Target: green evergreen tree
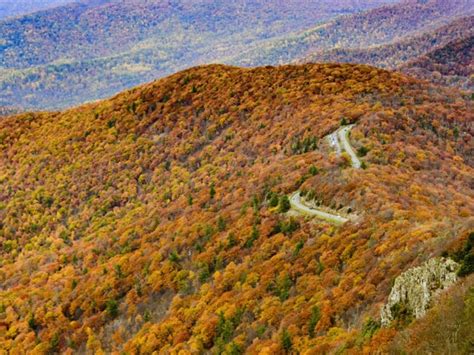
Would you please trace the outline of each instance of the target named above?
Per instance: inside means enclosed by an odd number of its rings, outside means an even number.
[[[285,196],[280,197],[279,204],[279,212],[282,213],[286,213],[291,207],[291,205],[288,196],[284,195]]]

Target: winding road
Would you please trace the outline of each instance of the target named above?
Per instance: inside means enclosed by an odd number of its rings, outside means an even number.
[[[349,125],[339,130],[338,133],[339,138],[342,143],[344,150],[348,153],[351,158],[352,166],[356,169],[360,169],[361,167],[361,163],[349,142],[348,137],[350,131],[353,127],[355,125]]]
[[[350,130],[355,126],[353,125],[349,125],[340,128],[327,136],[329,143],[335,150],[337,155],[340,156],[343,150],[350,156],[352,168],[361,169],[361,163],[351,145],[348,138]],[[305,205],[301,200],[300,191],[297,191],[290,196],[290,204],[293,210],[302,214],[313,216],[336,224],[343,224],[354,218],[349,218],[333,213]]]
[[[314,216],[325,220],[333,223],[342,224],[348,222],[350,218],[346,218],[332,213],[325,212],[321,210],[312,208],[305,205],[301,202],[300,191],[296,191],[290,198],[290,203],[292,208],[297,211],[304,214]]]
[[[348,137],[350,131],[355,125],[349,125],[340,128],[331,134],[327,136],[330,145],[336,150],[336,153],[339,157],[343,149],[350,156],[351,160],[352,167],[356,169],[361,169],[361,163],[349,142]]]

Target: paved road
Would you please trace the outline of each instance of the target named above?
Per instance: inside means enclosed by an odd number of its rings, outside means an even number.
[[[344,149],[349,155],[351,157],[352,167],[356,169],[360,169],[361,167],[361,162],[358,158],[351,145],[348,139],[348,135],[350,131],[353,127],[355,125],[350,125],[345,127],[344,127],[338,131],[338,135],[339,139],[342,143]]]
[[[350,131],[355,125],[349,125],[340,128],[331,134],[327,136],[330,145],[336,150],[336,154],[340,156],[343,150],[348,153],[351,159],[352,168],[361,169],[361,163],[349,142],[348,137]],[[348,222],[349,218],[344,217],[315,208],[309,207],[303,204],[301,201],[300,191],[296,191],[290,198],[290,203],[292,208],[297,211],[304,214],[314,216],[333,223],[342,224]]]
[[[327,136],[330,145],[336,150],[336,154],[340,156],[343,149],[351,158],[351,164],[354,169],[360,169],[361,163],[354,150],[349,142],[349,133],[354,125],[348,125],[340,128],[334,132]],[[333,223],[342,224],[348,222],[349,218],[344,217],[315,208],[304,205],[301,201],[301,196],[299,191],[296,191],[290,198],[290,203],[292,208],[297,211],[304,214],[320,218]]]
[[[303,204],[302,205],[300,193],[301,192],[297,191],[290,198],[290,203],[292,208],[302,213],[320,218],[330,222],[341,224],[345,223],[349,221],[349,219],[341,216],[323,211],[318,209],[311,208]]]
[[[335,149],[337,156],[340,156],[343,150],[348,153],[351,159],[351,164],[353,168],[357,169],[361,169],[361,162],[358,158],[351,145],[348,139],[348,135],[350,131],[355,125],[350,125],[346,126],[340,128],[327,136],[330,145]]]

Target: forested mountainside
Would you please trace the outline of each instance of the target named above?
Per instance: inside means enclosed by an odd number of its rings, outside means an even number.
[[[408,0],[395,4],[381,7],[359,14],[339,18],[327,23],[320,25],[296,35],[283,38],[279,40],[268,41],[268,43],[249,50],[230,60],[240,65],[263,65],[271,63],[286,63],[299,60],[312,54],[336,49],[351,50],[356,50],[391,44],[405,38],[433,31],[448,24],[457,19],[474,14],[474,4],[468,0],[430,0],[426,1]]]
[[[339,16],[365,10],[388,3],[394,0],[339,0],[307,1],[303,0],[281,1],[257,0],[250,1],[198,0],[122,0],[104,3],[88,1],[60,7],[9,20],[0,21],[0,105],[17,105],[33,108],[49,108],[64,107],[112,95],[122,90],[194,65],[218,61],[225,57],[239,53],[252,44],[298,31]]]
[[[451,42],[446,45],[416,59],[402,66],[401,70],[411,75],[445,85],[457,86],[474,92],[474,34]]]
[[[437,48],[442,47],[453,41],[471,36],[474,32],[474,15],[456,20],[449,24],[431,32],[427,32],[413,37],[404,38],[397,42],[379,46],[373,46],[357,49],[352,49],[342,48],[325,51],[316,51],[312,53],[307,57],[300,60],[300,62],[327,62],[350,63],[363,63],[377,66],[382,68],[395,69],[410,61],[430,52]]]
[[[464,276],[436,302],[426,317],[413,322],[407,310],[398,309],[398,321],[388,327],[380,327],[380,309],[387,299],[394,279],[406,270],[436,256],[447,255],[472,262],[473,242],[474,111],[472,97],[399,74],[363,65],[311,64],[247,69],[216,65],[193,68],[123,93],[111,99],[60,112],[23,114],[0,119],[0,350],[15,353],[79,352],[178,353],[323,353],[328,352],[367,353],[435,349],[441,353],[464,353],[472,344],[473,276]],[[350,209],[359,218],[339,226],[288,211],[288,196],[297,190],[333,210]],[[343,124],[353,124],[349,141],[362,159],[361,169],[353,168],[345,152],[338,156],[324,138]]]

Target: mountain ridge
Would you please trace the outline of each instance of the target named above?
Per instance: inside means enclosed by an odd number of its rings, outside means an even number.
[[[472,187],[473,154],[472,101],[456,90],[441,88],[406,76],[363,65],[311,64],[247,69],[217,65],[196,67],[127,91],[112,98],[61,112],[21,114],[0,119],[0,218],[0,346],[7,350],[47,352],[123,351],[149,353],[153,351],[283,353],[290,351],[334,352],[342,349],[358,352],[387,351],[398,332],[396,328],[378,328],[379,308],[390,292],[390,280],[406,270],[446,251],[452,243],[462,244],[472,228],[473,200]],[[335,209],[350,207],[362,215],[362,221],[337,227],[322,221],[293,218],[285,213],[285,197],[298,190],[306,190],[305,198]],[[364,154],[365,169],[354,169],[344,155],[338,157],[321,139],[339,128],[342,123],[354,123],[350,145]],[[440,336],[425,337],[428,342]]]

